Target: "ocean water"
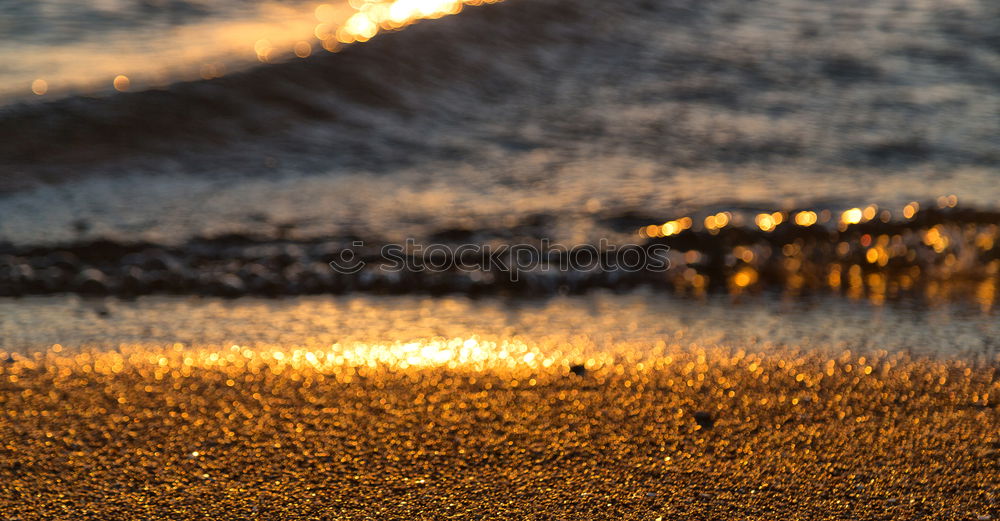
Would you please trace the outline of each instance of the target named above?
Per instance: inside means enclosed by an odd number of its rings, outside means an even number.
[[[993,1],[860,1],[512,0],[490,3],[443,0],[356,1],[343,3],[146,1],[0,3],[0,97],[0,293],[7,296],[61,293],[132,298],[143,295],[284,296],[337,293],[433,293],[528,297],[647,287],[669,299],[758,293],[922,305],[956,301],[990,317],[1000,270],[1000,43],[995,30],[1000,10]],[[325,265],[348,249],[373,259],[382,246],[405,241],[504,245],[553,241],[571,247],[604,245],[669,246],[671,269],[664,273],[530,272],[516,284],[495,273],[384,274],[373,268],[358,274],[335,274]]]
[[[428,221],[425,226],[482,225],[488,220],[539,212],[554,214],[569,234],[586,230],[587,215],[621,212],[681,213],[714,204],[757,204],[775,207],[824,203],[900,205],[955,193],[965,205],[995,207],[1000,143],[1000,49],[993,28],[999,14],[993,2],[687,2],[514,0],[486,6],[466,6],[463,12],[325,51],[316,36],[320,4],[243,2],[101,2],[83,6],[54,2],[4,3],[2,83],[11,89],[2,113],[3,186],[8,193],[54,181],[55,186],[5,199],[4,205],[43,217],[57,240],[64,211],[85,218],[98,207],[112,207],[115,218],[95,217],[107,235],[138,219],[148,204],[162,206],[149,230],[171,236],[214,231],[207,226],[244,226],[247,213],[317,224],[319,234],[351,225],[382,232],[405,221]],[[298,60],[267,31],[235,33],[243,48],[213,42],[233,21],[251,19],[261,26],[279,22],[276,4],[309,27],[306,37],[289,30],[284,40],[306,41],[312,51]],[[158,53],[189,45],[200,49],[185,55],[186,68],[200,70],[210,53],[228,73],[210,80],[194,79]],[[129,51],[140,56],[135,72],[126,63],[107,73],[77,56],[79,51],[104,64]],[[22,243],[28,225],[8,218],[3,222],[2,236]],[[259,63],[253,47],[270,34],[273,63]],[[66,57],[88,72],[40,59],[48,54]],[[45,96],[32,95],[31,82],[41,77],[51,85]],[[129,77],[129,93],[114,94],[115,75]],[[39,199],[60,201],[45,217]],[[143,70],[157,68],[156,79],[143,80]],[[69,94],[56,89],[65,76]]]

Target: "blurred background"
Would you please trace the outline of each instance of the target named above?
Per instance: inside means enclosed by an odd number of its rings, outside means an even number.
[[[1000,144],[1000,5],[991,1],[861,1],[513,0],[491,3],[444,0],[354,0],[337,3],[166,0],[77,2],[1,2],[0,223],[6,295],[59,292],[137,295],[150,293],[293,294],[362,290],[401,292],[577,292],[593,286],[623,288],[647,284],[696,295],[708,289],[843,292],[879,300],[913,290],[927,297],[926,281],[962,281],[961,292],[989,309],[996,289]],[[541,274],[514,288],[489,274],[422,277],[368,273],[346,279],[330,273],[325,263],[358,239],[371,248],[408,238],[455,243],[508,244],[545,238],[572,246],[598,243],[670,244],[675,268],[667,275]]]

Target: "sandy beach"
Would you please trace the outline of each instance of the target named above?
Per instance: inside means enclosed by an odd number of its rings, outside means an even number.
[[[0,509],[9,519],[248,519],[676,519],[832,519],[989,519],[1000,514],[1000,417],[995,398],[1000,392],[992,320],[957,315],[840,308],[840,320],[824,326],[819,317],[837,304],[767,318],[774,312],[756,305],[680,304],[654,297],[604,295],[511,307],[501,301],[411,298],[212,302],[155,299],[111,306],[89,331],[76,323],[98,313],[86,301],[50,298],[24,301],[22,318],[8,311],[8,341],[29,345],[52,336],[81,342],[3,354],[0,375],[1,396]],[[214,340],[211,346],[156,343],[162,334]],[[88,347],[113,332],[131,340],[114,348]],[[945,352],[906,352],[914,337]],[[946,346],[956,331],[980,331],[960,345]],[[789,345],[797,334],[823,344],[805,348]],[[890,335],[901,340],[892,351],[846,345],[893,345]],[[552,332],[547,316],[561,317],[565,332]],[[49,329],[26,315],[47,317]],[[909,336],[886,332],[908,328]],[[237,337],[247,344],[224,345]]]
[[[234,519],[509,519],[773,519],[778,515],[798,519],[988,519],[1000,513],[1000,419],[994,398],[1000,390],[995,367],[911,359],[905,356],[864,357],[847,354],[831,359],[800,353],[744,354],[725,349],[693,350],[632,364],[496,368],[472,371],[461,367],[375,367],[311,361],[309,355],[224,351],[216,356],[188,349],[8,359],[2,370],[4,447],[0,455],[0,508],[8,519],[131,519],[147,517]]]

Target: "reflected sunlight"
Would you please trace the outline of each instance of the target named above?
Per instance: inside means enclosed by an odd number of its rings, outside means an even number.
[[[45,46],[16,43],[18,47],[6,56],[7,62],[0,76],[0,97],[49,96],[82,91],[103,91],[110,85],[118,92],[164,85],[180,80],[215,78],[251,65],[246,50],[252,50],[255,61],[268,63],[280,60],[310,57],[315,47],[337,52],[343,44],[367,41],[380,32],[400,29],[422,19],[431,19],[459,13],[463,7],[495,3],[501,0],[352,0],[332,3],[290,5],[283,2],[265,2],[232,14],[229,18],[174,26],[155,25],[147,30],[141,40],[109,33],[98,40],[77,42],[72,45]]]

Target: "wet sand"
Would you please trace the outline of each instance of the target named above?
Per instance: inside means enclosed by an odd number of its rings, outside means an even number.
[[[227,304],[223,309],[167,301],[129,305],[138,315],[106,319],[124,335],[143,313],[173,307],[176,330],[196,329],[225,314],[230,324],[263,324],[261,313],[271,307],[272,326],[300,337],[274,337],[282,346],[262,342],[268,336],[250,327],[243,333],[254,345],[202,346],[126,342],[115,347],[60,346],[4,354],[0,366],[0,440],[0,510],[10,519],[133,519],[151,516],[178,519],[508,519],[775,519],[988,519],[1000,516],[1000,384],[995,356],[927,355],[873,349],[809,348],[754,342],[751,327],[743,337],[713,342],[712,321],[685,330],[650,298],[597,296],[590,311],[572,298],[511,312],[488,302],[363,300],[326,304],[321,300],[268,304]],[[791,333],[826,328],[814,316],[788,313],[778,321]],[[918,315],[911,324],[931,345],[948,326]],[[858,323],[846,338],[853,344],[870,325]],[[435,330],[452,335],[447,325],[479,336],[432,336]],[[562,319],[559,331],[539,335],[554,316]],[[690,316],[716,313],[682,301]],[[47,304],[28,301],[24,308],[42,316]],[[339,324],[323,332],[316,314]],[[756,316],[733,305],[739,321]],[[325,334],[342,334],[343,342],[328,344]],[[857,316],[893,315],[860,309]],[[425,329],[394,329],[393,321]],[[22,323],[5,326],[12,339]],[[66,321],[50,311],[52,322]]]

